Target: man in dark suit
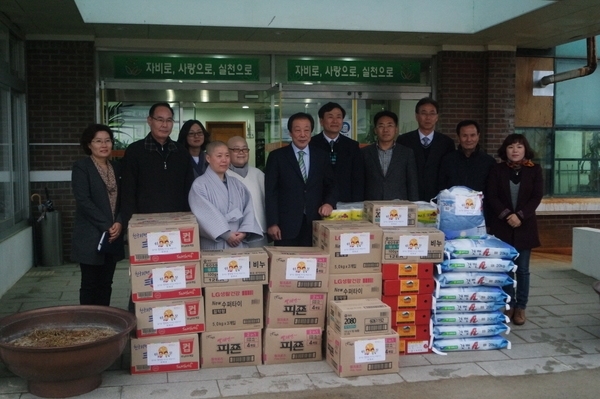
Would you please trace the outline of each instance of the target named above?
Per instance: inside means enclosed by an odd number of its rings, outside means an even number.
[[[365,168],[365,200],[388,200],[397,199],[414,201],[418,199],[417,171],[413,151],[409,148],[397,143],[396,139],[398,131],[398,118],[396,114],[390,111],[381,111],[374,116],[375,134],[378,142],[362,149]]]
[[[346,112],[339,103],[328,102],[319,109],[318,114],[320,123],[324,130],[312,138],[310,142],[310,146],[320,148],[329,153],[330,161],[335,177],[336,184],[339,196],[338,200],[342,202],[356,202],[363,201],[364,197],[364,170],[358,142],[339,133],[341,132]]]
[[[445,155],[455,150],[455,145],[453,140],[449,137],[441,133],[433,130],[438,120],[438,103],[431,98],[426,97],[420,100],[415,107],[416,119],[418,123],[418,129],[398,136],[397,142],[407,147],[411,148],[414,152],[418,175],[419,200],[424,201],[429,201],[438,194],[438,177],[440,168],[441,160]]]
[[[292,141],[291,145],[280,148],[271,152],[268,158],[265,170],[265,199],[266,215],[269,237],[274,240],[276,246],[312,246],[312,221],[330,215],[337,201],[337,192],[328,154],[318,148],[311,148],[309,144],[314,126],[314,119],[307,113],[298,113],[291,116],[288,120],[288,128]]]

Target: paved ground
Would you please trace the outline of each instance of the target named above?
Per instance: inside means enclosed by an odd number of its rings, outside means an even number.
[[[354,398],[377,397],[381,399],[402,397],[483,399],[522,396],[528,398],[597,398],[600,391],[599,369],[600,365],[600,301],[591,287],[593,280],[571,269],[570,257],[555,255],[535,254],[532,263],[531,297],[527,312],[528,322],[523,326],[514,326],[508,338],[512,343],[512,350],[452,353],[446,356],[431,354],[400,357],[400,372],[395,374],[368,377],[338,378],[324,361],[292,365],[256,366],[131,376],[128,371],[130,359],[129,349],[103,376],[102,387],[80,398],[132,399],[143,398],[204,398],[238,396],[254,398]],[[0,316],[40,307],[78,303],[79,272],[75,264],[57,267],[33,269],[0,299]],[[0,399],[22,399],[35,397],[27,393],[26,382],[15,376],[0,364]],[[129,285],[127,263],[119,264],[114,286],[113,306],[127,309]]]

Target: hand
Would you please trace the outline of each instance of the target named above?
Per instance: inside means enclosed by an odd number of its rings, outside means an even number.
[[[109,229],[108,231],[109,235],[109,242],[111,242],[111,243],[118,238],[122,231],[122,227],[121,223],[117,222],[115,222]]]
[[[521,226],[521,221],[517,216],[516,214],[510,214],[506,219],[507,223],[513,228],[516,228]]]
[[[236,247],[240,245],[240,244],[246,236],[246,233],[238,232],[232,232],[228,239],[227,238],[227,243],[232,247]]]
[[[267,232],[271,239],[275,241],[280,241],[281,239],[281,232],[279,227],[277,226],[279,225],[273,225],[268,228]]]
[[[321,217],[325,217],[330,216],[333,210],[333,207],[329,204],[324,204],[319,208],[318,212]]]

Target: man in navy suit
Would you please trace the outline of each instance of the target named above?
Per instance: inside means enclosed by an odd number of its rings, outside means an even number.
[[[453,140],[449,137],[437,131],[433,131],[438,120],[438,102],[427,97],[420,100],[415,107],[416,119],[418,123],[418,129],[398,136],[397,142],[413,150],[415,157],[418,175],[418,180],[419,200],[424,201],[429,201],[438,194],[438,177],[442,158],[447,154],[455,150],[455,145]]]
[[[265,170],[265,203],[268,234],[277,246],[312,246],[312,221],[330,215],[337,201],[337,191],[328,153],[318,148],[311,148],[309,144],[314,126],[314,120],[311,115],[304,113],[296,113],[288,119],[288,128],[292,141],[291,145],[280,148],[271,152],[268,158]]]
[[[319,109],[318,114],[320,123],[324,130],[312,138],[310,142],[310,147],[318,147],[329,153],[330,157],[330,162],[334,173],[339,196],[338,200],[342,202],[358,202],[364,200],[364,168],[358,142],[339,133],[341,132],[346,112],[339,103],[328,102]]]

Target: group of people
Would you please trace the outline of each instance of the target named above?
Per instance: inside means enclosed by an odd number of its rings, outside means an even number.
[[[457,124],[458,149],[450,137],[435,130],[439,114],[437,101],[426,97],[416,104],[415,115],[419,129],[398,135],[398,115],[385,109],[373,117],[376,143],[361,148],[357,142],[341,134],[346,112],[340,104],[329,102],[317,112],[323,131],[313,137],[315,121],[310,114],[301,112],[290,116],[286,124],[292,143],[269,153],[264,173],[249,164],[249,145],[243,137],[233,137],[226,142],[210,140],[210,134],[199,120],[190,120],[183,124],[176,143],[170,137],[174,122],[173,110],[168,103],[158,103],[151,106],[147,120],[150,130],[146,137],[129,145],[121,164],[110,159],[114,139],[112,130],[106,125],[92,124],[82,133],[80,145],[88,157],[74,163],[72,183],[76,202],[72,260],[80,263],[82,274],[79,303],[109,305],[115,263],[123,258],[123,234],[132,215],[136,213],[174,212],[192,211],[198,220],[202,250],[266,245],[269,240],[278,246],[312,246],[312,221],[329,216],[338,202],[356,202],[366,200],[389,200],[430,201],[440,190],[460,185],[484,192],[489,232],[514,246],[521,254],[516,260],[518,289],[509,315],[515,324],[524,324],[528,293],[530,250],[539,245],[535,212],[543,194],[541,166],[532,164],[533,152],[525,137],[518,134],[508,135],[498,150],[499,162],[479,148],[480,128],[476,121],[466,120]],[[99,250],[97,245],[104,233],[107,243]]]

